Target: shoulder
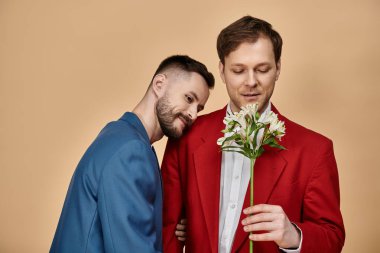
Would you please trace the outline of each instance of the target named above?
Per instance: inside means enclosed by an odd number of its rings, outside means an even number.
[[[96,170],[102,170],[106,164],[107,164],[111,161],[115,162],[119,157],[124,160],[130,157],[134,157],[145,156],[147,162],[154,160],[155,156],[147,139],[145,138],[131,126],[124,122],[116,121],[108,124],[104,127],[85,153],[80,162],[82,168],[85,169],[90,167]]]
[[[157,162],[156,157],[150,145],[144,141],[137,139],[133,139],[135,140],[130,140],[119,147],[109,158],[105,164],[104,169],[107,170],[112,171],[118,168],[119,169],[124,172],[139,170],[142,171],[150,170],[158,166]]]
[[[302,148],[306,148],[316,153],[323,152],[327,150],[332,150],[333,145],[332,140],[325,136],[317,132],[307,128],[289,119],[282,115],[280,115],[279,118],[284,121],[286,129],[286,133],[282,141],[285,145],[292,146],[296,146]]]
[[[215,137],[215,144],[216,142],[217,136],[221,134],[221,132],[224,128],[223,120],[225,116],[226,112],[226,107],[198,117],[192,126],[186,131],[182,137],[177,139],[169,138],[167,144],[165,152],[164,160],[168,153],[175,154],[180,151],[184,147],[188,148],[191,150],[199,146],[203,142],[205,138],[209,139]]]
[[[134,126],[128,122],[120,120],[108,123],[100,132],[92,144],[92,148],[98,152],[116,152],[120,149],[123,149],[127,146],[131,146],[135,145],[140,146],[146,146],[150,147],[149,142],[146,136],[143,136],[141,132]]]

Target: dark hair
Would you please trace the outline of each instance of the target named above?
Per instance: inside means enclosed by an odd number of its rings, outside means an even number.
[[[221,31],[218,37],[217,42],[217,48],[218,54],[220,61],[224,64],[225,57],[227,57],[232,51],[236,50],[241,43],[248,42],[253,43],[257,41],[260,36],[265,36],[269,38],[272,42],[275,59],[276,63],[280,60],[282,48],[282,39],[278,32],[273,29],[271,24],[263,20],[249,16],[244,16],[238,20],[228,26]]]
[[[203,64],[193,59],[186,55],[174,55],[167,58],[161,62],[153,77],[160,73],[161,73],[169,69],[176,69],[187,72],[194,72],[199,74],[203,77],[207,84],[210,90],[214,87],[215,80],[214,77],[212,73],[208,72],[207,67]]]

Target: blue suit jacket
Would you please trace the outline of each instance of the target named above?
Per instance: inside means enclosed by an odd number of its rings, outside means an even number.
[[[159,167],[155,153],[151,146],[147,133],[141,122],[135,114],[127,112],[117,121],[109,123],[101,132],[85,153],[73,175],[65,201],[59,222],[50,251],[59,253],[104,252],[137,252],[141,253],[162,252],[162,187]]]

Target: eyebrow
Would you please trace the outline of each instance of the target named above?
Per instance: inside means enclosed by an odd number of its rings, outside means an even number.
[[[271,64],[266,62],[262,63],[261,63],[257,65],[257,67],[266,66],[271,66]]]
[[[188,92],[197,100],[195,101],[199,101],[198,96],[192,91]]]
[[[244,67],[247,65],[240,63],[234,63],[236,64],[231,64],[232,67]],[[270,67],[270,63],[268,62],[265,62],[257,64],[256,68],[257,67],[263,66],[265,65],[269,65]]]
[[[232,67],[242,67],[246,66],[243,64],[238,63],[234,64],[231,64]]]

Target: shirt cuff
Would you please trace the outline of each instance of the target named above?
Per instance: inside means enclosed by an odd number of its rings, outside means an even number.
[[[286,249],[279,247],[279,248],[282,252],[289,253],[299,253],[301,252],[301,248],[303,239],[303,236],[302,231],[296,224],[292,223],[294,225],[298,232],[300,236],[300,243],[297,249]]]

